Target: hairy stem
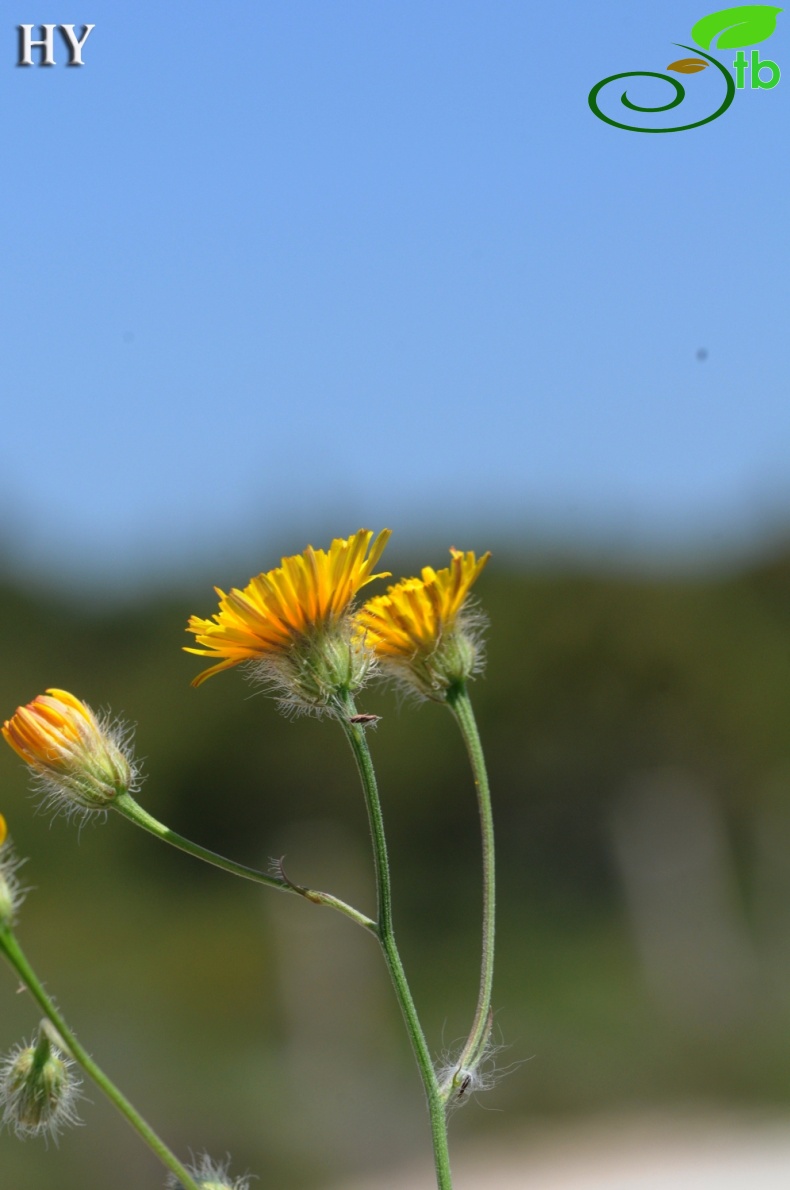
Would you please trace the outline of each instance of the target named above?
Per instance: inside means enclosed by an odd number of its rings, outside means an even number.
[[[491,1003],[494,962],[495,928],[495,858],[494,831],[489,786],[482,748],[470,699],[464,683],[459,683],[448,691],[447,702],[459,725],[466,747],[473,773],[481,825],[483,872],[483,908],[481,973],[477,1005],[470,1033],[452,1073],[441,1088],[445,1100],[462,1088],[466,1070],[474,1069],[484,1052],[490,1035],[492,1014]]]
[[[352,750],[363,786],[373,846],[378,906],[376,930],[411,1042],[424,1087],[429,1111],[438,1190],[453,1190],[449,1159],[445,1105],[396,943],[393,927],[389,864],[382,812],[373,765],[363,725],[351,721],[358,713],[350,695],[338,705],[338,717]]]
[[[0,950],[42,1010],[55,1027],[72,1057],[103,1092],[169,1171],[177,1177],[185,1190],[201,1190],[182,1164],[149,1125],[98,1066],[78,1041],[45,991],[21,949],[13,933],[6,928],[0,928]]]

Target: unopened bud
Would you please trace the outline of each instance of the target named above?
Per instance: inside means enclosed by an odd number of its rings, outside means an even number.
[[[107,807],[117,795],[135,787],[136,773],[125,741],[126,731],[99,719],[85,703],[66,691],[51,689],[14,713],[3,725],[2,733],[7,742],[32,769],[49,802],[69,812],[75,810],[87,813]]]
[[[17,870],[22,862],[15,857],[10,842],[7,837],[7,826],[5,818],[0,814],[0,928],[11,927],[14,923],[16,913],[23,898],[23,893],[16,875]]]
[[[234,1179],[229,1176],[229,1162],[221,1164],[215,1163],[209,1156],[204,1154],[201,1158],[198,1165],[188,1167],[188,1171],[201,1190],[249,1190],[250,1180],[248,1176],[244,1176]],[[168,1190],[183,1190],[183,1183],[171,1174],[167,1183]]]
[[[75,1102],[79,1095],[80,1080],[73,1074],[74,1062],[62,1052],[63,1042],[49,1021],[42,1021],[36,1041],[15,1048],[0,1064],[0,1105],[3,1109],[2,1122],[13,1130],[21,1138],[43,1135],[56,1136],[64,1126],[79,1123],[75,1109]]]

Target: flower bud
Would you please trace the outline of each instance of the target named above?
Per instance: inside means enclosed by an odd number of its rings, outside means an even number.
[[[189,1172],[201,1190],[249,1190],[250,1180],[248,1176],[232,1179],[228,1173],[229,1163],[220,1164],[213,1162],[209,1156],[204,1154],[197,1166],[187,1167]],[[183,1190],[183,1184],[174,1175],[170,1175],[167,1184],[168,1190]]]
[[[7,825],[4,817],[0,814],[0,929],[13,926],[18,908],[21,903],[23,895],[16,873],[21,861],[15,857],[10,842],[7,838]]]
[[[85,813],[103,809],[118,795],[134,788],[136,773],[125,742],[126,732],[121,728],[99,720],[85,703],[66,691],[51,689],[21,708],[2,726],[2,734],[9,744],[33,770],[40,785],[50,802],[69,811],[77,810]]]
[[[37,1039],[33,1042],[17,1047],[0,1063],[0,1105],[3,1109],[2,1122],[14,1130],[19,1138],[43,1135],[57,1136],[63,1126],[79,1123],[75,1109],[75,1102],[79,1095],[80,1080],[73,1074],[74,1062],[62,1052],[63,1042],[49,1021],[43,1020],[40,1025]]]

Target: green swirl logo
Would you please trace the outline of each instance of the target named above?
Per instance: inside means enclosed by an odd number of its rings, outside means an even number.
[[[700,119],[667,127],[646,127],[616,119],[601,109],[598,96],[609,85],[624,79],[643,78],[659,79],[671,86],[673,95],[668,102],[653,106],[639,104],[630,99],[626,89],[620,96],[620,104],[631,112],[655,114],[672,110],[680,106],[687,95],[684,86],[670,75],[654,71],[629,71],[611,75],[594,85],[588,96],[588,104],[594,115],[604,122],[622,130],[653,134],[685,131],[702,126],[718,118],[731,106],[737,90],[747,87],[747,76],[751,89],[769,90],[776,86],[780,78],[780,66],[768,59],[761,59],[755,49],[748,58],[742,50],[768,39],[775,30],[777,16],[783,9],[765,5],[744,5],[717,11],[706,16],[692,26],[691,35],[698,45],[690,46],[675,42],[680,48],[701,56],[679,59],[667,65],[666,70],[682,74],[695,74],[712,66],[719,72],[724,83],[724,96],[715,111]],[[713,44],[715,38],[717,51],[737,49],[737,54],[732,64],[733,73],[719,60],[707,52]]]

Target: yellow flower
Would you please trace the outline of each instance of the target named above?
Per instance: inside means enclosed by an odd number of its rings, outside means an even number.
[[[201,647],[187,647],[186,651],[221,660],[197,676],[192,684],[198,686],[210,676],[244,662],[263,662],[265,674],[282,693],[311,706],[326,705],[332,687],[360,685],[362,676],[354,660],[365,660],[357,642],[352,641],[347,623],[350,604],[359,590],[374,579],[388,576],[372,573],[391,533],[384,529],[374,539],[371,531],[361,530],[348,539],[334,539],[328,551],[309,546],[301,555],[283,558],[279,567],[254,577],[243,590],[233,589],[227,594],[216,587],[220,599],[219,610],[210,620],[192,616],[187,627]]]
[[[437,571],[430,567],[423,568],[420,578],[407,578],[390,587],[385,594],[371,599],[358,611],[357,622],[367,641],[383,662],[429,697],[442,698],[449,687],[467,679],[480,667],[478,622],[468,610],[469,591],[490,558],[488,551],[477,560],[474,553],[451,549],[450,567]]]
[[[80,808],[87,811],[102,808],[119,793],[128,791],[134,785],[135,771],[125,751],[122,731],[99,721],[87,705],[67,691],[50,689],[23,707],[19,707],[11,718],[3,724],[2,733],[7,742],[34,771],[52,801],[65,801],[69,808]]]
[[[4,816],[0,813],[0,846],[1,848],[6,839],[7,835],[7,824]]]

